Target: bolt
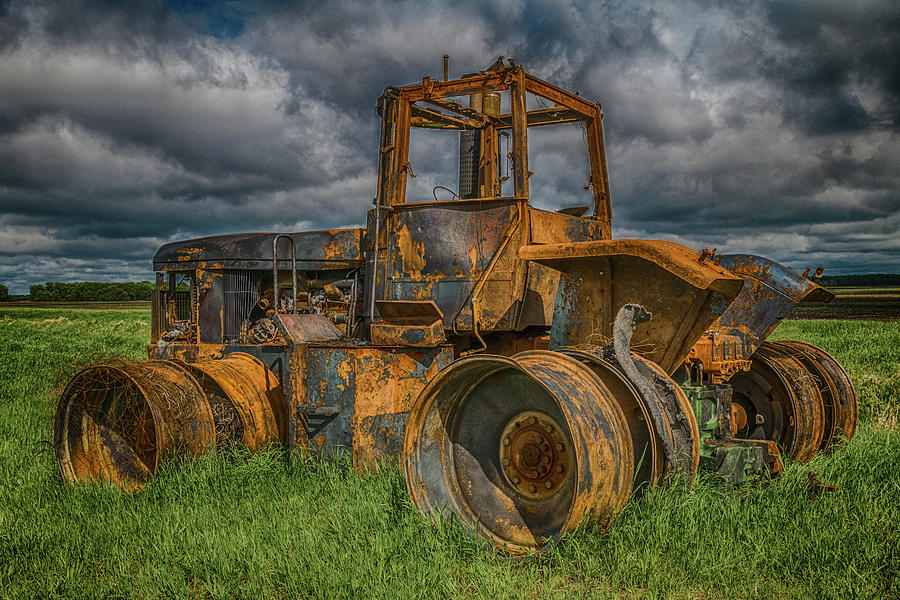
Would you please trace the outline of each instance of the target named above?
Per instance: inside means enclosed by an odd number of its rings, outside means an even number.
[[[512,478],[511,477],[513,483],[517,485],[520,483],[520,478],[514,475]]]
[[[503,444],[506,446],[510,445],[511,441],[510,437],[506,437],[503,441]]]
[[[510,461],[508,458],[504,458],[503,461],[502,460],[504,466],[508,466],[510,465]]]
[[[546,480],[545,486],[547,489],[551,489],[553,486],[553,484],[552,480],[548,480],[547,482]]]
[[[539,467],[538,470],[540,474],[544,474],[547,470],[547,467],[542,465],[542,466]]]
[[[561,473],[565,470],[564,469],[563,465],[557,465],[556,467],[556,471],[557,473]]]
[[[761,425],[766,422],[765,421],[765,417],[761,414],[757,413],[755,418],[755,422],[757,425]]]
[[[544,439],[542,436],[538,435],[536,438],[536,443],[538,444],[542,444],[544,443]]]
[[[563,444],[561,443],[556,443],[556,445],[555,446],[557,451],[563,451]]]
[[[548,424],[546,426],[546,430],[548,433],[552,433],[554,429],[552,425]]]
[[[539,474],[538,473],[536,470],[532,470],[529,474],[531,478],[537,478]]]
[[[546,455],[544,455],[542,459],[542,461],[544,464],[548,464],[550,461],[550,456]]]
[[[535,417],[531,417],[530,423],[533,425],[535,425],[537,422],[537,418]]]
[[[537,492],[537,486],[535,485],[531,485],[530,487],[530,491],[533,493]]]

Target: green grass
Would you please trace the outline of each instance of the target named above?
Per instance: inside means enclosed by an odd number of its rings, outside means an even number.
[[[861,420],[877,425],[900,427],[900,321],[851,321],[822,319],[818,320],[790,320],[782,322],[769,339],[800,339],[824,348],[834,356],[846,369],[855,385],[860,405]]]
[[[661,487],[630,503],[605,536],[582,528],[545,555],[529,561],[509,561],[481,551],[460,528],[450,524],[428,525],[410,505],[399,469],[388,466],[376,475],[363,476],[338,465],[313,465],[276,450],[251,455],[238,451],[165,466],[143,492],[132,495],[99,485],[65,486],[58,477],[50,444],[57,389],[83,363],[114,354],[143,358],[149,325],[145,311],[15,308],[0,310],[0,595],[7,597],[266,598],[584,598],[800,598],[897,597],[900,592],[900,434],[890,416],[897,406],[900,324],[853,321],[793,321],[782,324],[775,337],[804,339],[825,347],[846,365],[858,388],[865,420],[849,446],[806,465],[789,465],[783,478],[766,484],[730,488],[704,475],[691,490]],[[810,469],[841,490],[812,498],[805,483]]]

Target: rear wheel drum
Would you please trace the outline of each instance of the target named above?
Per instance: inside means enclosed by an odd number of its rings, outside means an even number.
[[[613,395],[622,412],[627,423],[630,434],[634,460],[634,492],[638,492],[646,485],[653,486],[661,482],[668,469],[663,447],[650,413],[638,390],[619,367],[604,359],[599,353],[575,349],[564,349],[564,353],[577,359],[591,368]]]
[[[54,443],[59,470],[64,479],[71,483],[90,480],[105,480],[130,489],[141,487],[156,470],[162,460],[177,457],[182,454],[200,454],[215,446],[215,429],[213,416],[204,394],[196,379],[182,365],[169,361],[153,361],[138,363],[125,362],[90,366],[79,373],[70,381],[60,398],[55,420]]]
[[[763,343],[752,357],[750,370],[736,374],[730,381],[733,388],[733,400],[746,414],[746,426],[735,434],[740,438],[773,440],[781,447],[785,456],[801,462],[806,462],[812,459],[821,447],[825,429],[825,411],[823,401],[813,375],[802,363],[771,343]]]
[[[483,355],[461,359],[450,365],[425,387],[411,411],[404,441],[404,461],[408,491],[414,503],[427,517],[436,518],[448,510],[482,542],[515,555],[531,554],[555,542],[589,515],[593,521],[606,526],[630,495],[633,473],[632,448],[625,418],[609,390],[590,369],[578,361],[556,352],[530,351],[511,357]]]
[[[254,452],[271,443],[285,441],[287,437],[286,403],[279,383],[273,373],[256,357],[243,353],[232,353],[223,358],[192,363],[178,363],[192,373],[200,385],[209,401],[216,423],[216,446],[221,449],[240,442]]]
[[[843,435],[848,439],[852,438],[856,430],[858,418],[858,400],[853,384],[846,372],[837,360],[823,349],[800,340],[783,340],[773,343],[800,361],[814,374],[816,382],[822,396],[825,410],[827,440],[823,440],[822,451],[826,450],[837,436]]]

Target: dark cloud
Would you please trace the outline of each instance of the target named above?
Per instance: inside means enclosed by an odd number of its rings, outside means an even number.
[[[149,277],[150,260],[158,245],[174,239],[233,231],[305,229],[359,224],[374,194],[378,123],[372,107],[385,86],[439,76],[441,55],[450,54],[453,75],[480,69],[499,55],[513,57],[537,75],[603,102],[616,234],[667,239],[734,252],[757,252],[798,267],[821,263],[831,272],[900,271],[900,9],[895,2],[654,3],[557,1],[443,2],[220,2],[179,0],[133,4],[109,2],[0,2],[0,280],[19,293],[44,280],[129,279]],[[589,203],[581,132],[575,128],[537,131],[531,138],[532,196],[536,205],[550,208]],[[428,199],[435,184],[455,187],[456,151],[454,135],[415,136],[411,161],[418,177],[410,182],[410,194]]]

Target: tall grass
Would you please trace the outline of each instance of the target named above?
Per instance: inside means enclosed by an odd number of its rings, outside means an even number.
[[[848,372],[856,388],[860,404],[861,419],[876,425],[900,428],[900,321],[791,320],[781,323],[770,339],[800,339],[824,348],[836,358]]]
[[[794,598],[898,597],[900,565],[900,432],[881,421],[864,423],[849,446],[806,465],[790,465],[780,480],[733,488],[705,475],[691,488],[658,488],[631,502],[605,535],[582,528],[546,554],[530,561],[509,561],[481,551],[466,533],[452,523],[427,524],[410,504],[399,469],[388,464],[375,475],[360,475],[342,465],[309,463],[275,448],[256,454],[234,451],[165,466],[143,492],[129,495],[102,485],[65,486],[57,476],[50,442],[57,389],[83,362],[115,354],[142,358],[149,331],[144,311],[111,311],[10,309],[0,311],[0,594],[5,597],[128,598],[546,598]],[[896,376],[898,328],[882,333],[883,323],[797,321],[783,325],[778,337],[801,338],[823,346],[847,365],[869,412],[877,419],[898,402],[895,393],[870,390],[877,378]],[[812,497],[806,482],[810,469],[841,490]]]

